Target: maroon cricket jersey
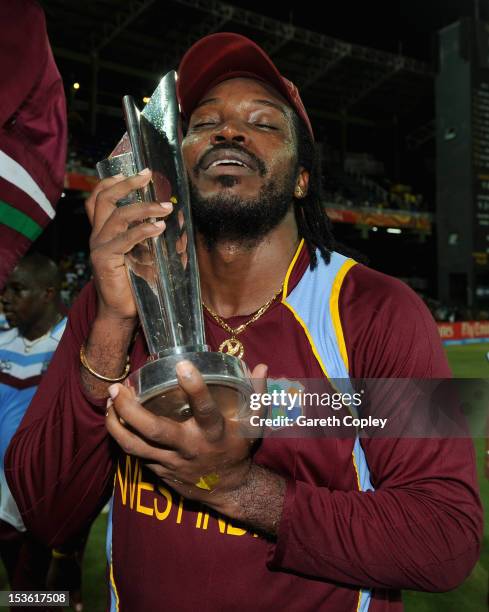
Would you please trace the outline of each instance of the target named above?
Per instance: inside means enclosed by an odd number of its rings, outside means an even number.
[[[253,460],[286,478],[287,490],[277,539],[273,542],[196,503],[186,501],[141,465],[137,458],[123,455],[109,437],[104,424],[105,402],[91,402],[82,391],[79,375],[79,351],[97,311],[95,287],[88,285],[73,308],[65,334],[48,371],[8,451],[5,463],[7,478],[27,526],[53,546],[76,534],[112,495],[107,546],[110,580],[110,609],[132,612],[140,610],[216,611],[287,610],[304,612],[361,610],[392,611],[402,610],[400,589],[447,590],[462,582],[478,558],[482,524],[472,443],[465,439],[357,439],[352,437],[266,437]],[[422,302],[405,284],[335,254],[338,270],[324,286],[310,269],[307,251],[302,244],[289,270],[283,296],[239,336],[245,348],[245,359],[251,368],[261,362],[269,365],[269,383],[293,386],[302,379],[319,379],[343,369],[353,378],[446,378],[450,373],[433,320]],[[214,351],[229,335],[207,314],[205,319],[207,342]],[[132,367],[138,368],[147,357],[141,340],[132,351]],[[358,452],[368,473],[368,487],[363,486]],[[232,328],[247,320],[246,316],[227,320]],[[330,274],[324,262],[318,268]]]

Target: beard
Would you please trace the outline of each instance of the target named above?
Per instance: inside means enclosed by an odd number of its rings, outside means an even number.
[[[217,243],[228,242],[234,242],[249,248],[253,248],[272,230],[280,224],[293,205],[293,196],[296,176],[296,172],[291,172],[288,176],[284,177],[279,184],[271,179],[264,184],[256,198],[246,198],[235,195],[226,190],[215,196],[204,198],[199,193],[190,180],[190,192],[193,218],[196,229],[201,235],[207,248],[211,251]],[[232,176],[224,175],[217,179],[223,187],[230,188],[235,185],[238,179]]]

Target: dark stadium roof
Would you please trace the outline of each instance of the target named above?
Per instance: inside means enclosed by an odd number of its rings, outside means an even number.
[[[249,36],[267,50],[283,73],[298,85],[313,122],[323,119],[338,119],[345,115],[365,123],[378,121],[395,112],[400,117],[415,113],[433,97],[433,66],[427,62],[400,54],[356,44],[317,32],[324,27],[310,29],[216,0],[97,0],[81,2],[77,0],[45,0],[40,3],[45,9],[51,43],[60,70],[66,82],[79,81],[81,86],[71,107],[81,112],[88,111],[96,100],[98,114],[119,115],[121,96],[129,92],[137,97],[151,94],[159,78],[169,70],[176,67],[183,52],[196,40],[206,34],[218,31],[235,31]],[[424,110],[419,116],[419,125],[433,118]],[[289,16],[286,7],[282,14]],[[97,81],[97,89],[91,85]]]

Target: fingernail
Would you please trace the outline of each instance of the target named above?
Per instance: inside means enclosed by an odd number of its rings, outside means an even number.
[[[164,228],[166,224],[165,223],[164,221],[155,221],[154,220],[153,225],[159,228]]]
[[[150,174],[150,172],[149,168],[145,168],[138,173],[140,175],[146,175]]]
[[[124,174],[123,173],[119,173],[115,175],[114,174],[113,178],[124,178]]]
[[[181,361],[177,363],[176,368],[177,374],[184,378],[190,379],[193,375],[193,368],[192,364],[188,361]]]
[[[117,384],[115,384],[108,387],[108,391],[110,395],[111,398],[114,399],[116,398],[119,392],[119,385]]]
[[[170,211],[173,209],[173,204],[169,202],[161,202],[160,205],[163,209]]]

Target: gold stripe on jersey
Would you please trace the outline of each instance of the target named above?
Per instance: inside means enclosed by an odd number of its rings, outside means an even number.
[[[284,280],[282,297],[282,301],[284,304],[288,293],[288,287],[290,276],[297,260],[302,250],[304,243],[304,239],[301,239],[293,258],[289,266]]]
[[[344,279],[348,272],[357,262],[351,259],[347,259],[344,263],[336,275],[331,291],[330,300],[330,311],[332,320],[341,357],[345,365],[347,373],[349,373],[349,362],[341,321],[339,310],[339,298]]]

